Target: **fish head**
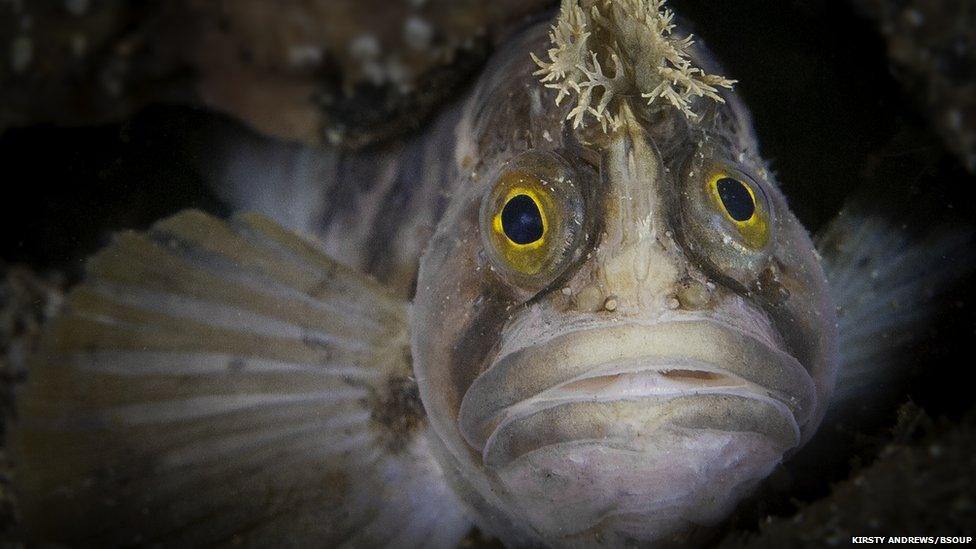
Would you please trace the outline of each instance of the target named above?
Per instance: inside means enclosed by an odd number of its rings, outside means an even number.
[[[571,105],[556,106],[538,82],[523,52],[541,40],[537,30],[489,69],[468,101],[458,132],[457,186],[421,261],[412,318],[414,365],[423,401],[446,468],[471,506],[480,510],[492,532],[517,543],[527,540],[558,544],[599,540],[655,540],[719,521],[771,470],[812,436],[825,413],[837,360],[834,310],[814,247],[760,156],[749,116],[739,98],[729,92],[692,118],[673,108],[649,109],[640,97],[620,98],[613,127],[575,126],[566,117]]]

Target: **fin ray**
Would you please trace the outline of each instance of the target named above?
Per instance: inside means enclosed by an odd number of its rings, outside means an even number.
[[[386,403],[392,380],[411,379],[406,304],[372,280],[332,260],[315,245],[254,214],[244,214],[226,222],[190,210],[158,223],[145,233],[125,232],[89,261],[87,280],[68,295],[63,313],[48,326],[30,370],[13,438],[26,524],[39,540],[94,545],[159,544],[167,546],[234,544],[336,545],[354,540],[360,545],[429,546],[431,530],[445,529],[436,546],[454,546],[469,526],[429,451],[421,418],[411,432],[392,432],[374,412]]]
[[[837,307],[840,362],[832,407],[836,410],[854,402],[863,402],[874,386],[898,380],[903,376],[904,350],[918,339],[920,330],[938,308],[938,296],[955,280],[973,269],[973,227],[948,225],[931,227],[916,236],[903,224],[899,226],[878,213],[867,213],[862,198],[854,197],[816,240],[833,301]]]

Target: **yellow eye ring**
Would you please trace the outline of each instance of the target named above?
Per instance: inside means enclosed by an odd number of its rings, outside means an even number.
[[[501,202],[502,206],[493,217],[492,226],[496,235],[507,240],[508,244],[516,249],[527,250],[534,250],[546,245],[549,224],[547,210],[537,190],[526,185],[517,184],[508,191]],[[535,228],[538,234],[532,234],[522,238],[517,237],[513,238],[513,224],[529,225],[533,220],[533,216],[537,216],[538,227],[514,227],[517,232],[528,232]],[[519,219],[505,219],[513,216],[508,213],[514,209],[520,210]]]
[[[479,221],[486,257],[491,263],[491,271],[501,276],[505,282],[523,289],[538,289],[551,282],[563,271],[576,256],[583,233],[584,204],[573,169],[556,153],[531,151],[517,157],[502,166],[491,187],[483,197],[479,211]]]
[[[731,224],[742,238],[748,247],[756,249],[764,247],[768,243],[769,235],[768,213],[764,200],[759,198],[752,184],[726,172],[718,172],[709,177],[706,183],[707,191],[717,209],[722,213],[725,220]]]
[[[490,208],[491,220],[491,241],[507,265],[519,273],[530,276],[539,273],[547,266],[553,253],[550,235],[560,229],[559,219],[552,216],[557,209],[556,198],[545,182],[530,174],[522,171],[514,171],[506,174],[499,180]],[[523,218],[506,219],[517,201],[516,215]],[[530,225],[534,215],[535,227]],[[526,215],[530,218],[529,223],[525,219]]]

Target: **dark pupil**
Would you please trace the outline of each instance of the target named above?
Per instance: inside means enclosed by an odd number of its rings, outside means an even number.
[[[722,178],[717,183],[717,189],[720,198],[729,215],[736,221],[745,221],[751,218],[755,210],[755,205],[749,192],[743,183],[737,180],[730,178]]]
[[[502,225],[505,235],[512,241],[518,244],[528,244],[543,238],[543,224],[541,214],[535,203],[530,197],[520,194],[510,199],[504,207],[501,216]]]

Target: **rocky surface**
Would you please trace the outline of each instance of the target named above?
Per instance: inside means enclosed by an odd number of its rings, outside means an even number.
[[[8,267],[0,263],[0,413],[3,419],[0,423],[0,441],[3,437],[6,420],[14,411],[14,389],[25,379],[27,370],[27,358],[36,345],[44,323],[55,315],[61,306],[64,282],[62,277],[56,274],[41,276],[25,267]],[[0,442],[0,545],[4,546],[21,541],[17,526],[16,501],[10,477],[10,465],[6,450]]]
[[[187,43],[187,32],[177,23],[181,16],[164,2],[152,1],[136,3],[120,0],[78,0],[34,2],[29,0],[1,0],[0,5],[0,129],[46,123],[65,125],[84,125],[118,119],[153,101],[186,99],[190,98],[189,75],[179,59],[181,44]]]
[[[553,3],[549,0],[308,0],[215,2],[208,0],[151,1],[135,3],[118,0],[67,0],[63,2],[30,2],[26,0],[2,0],[0,10],[0,128],[44,122],[73,125],[115,120],[151,102],[176,102],[203,105],[239,118],[260,132],[290,140],[312,143],[326,142],[355,148],[418,126],[435,107],[457,94],[488,55],[492,46],[510,30]]]
[[[958,156],[970,173],[976,173],[976,4],[969,0],[852,0],[854,4],[875,21],[887,42],[889,58],[895,73],[925,112],[933,126],[937,128],[948,148]]]
[[[296,141],[361,147],[418,126],[434,108],[458,94],[494,48],[515,27],[555,6],[555,0],[309,0],[213,2],[209,0],[153,0],[135,3],[118,0],[66,0],[62,2],[1,1],[0,15],[0,128],[44,122],[83,124],[119,119],[150,103],[163,101],[203,105],[239,118],[262,133]],[[850,0],[863,14],[873,19],[886,40],[891,66],[905,87],[971,173],[976,172],[976,8],[967,0]]]
[[[962,423],[936,422],[915,405],[907,402],[899,412],[899,420],[892,430],[890,441],[884,444],[875,462],[853,472],[850,478],[835,485],[828,496],[802,508],[790,517],[767,517],[755,533],[733,533],[719,545],[723,548],[759,548],[847,546],[853,536],[973,536],[973,527],[976,523],[976,409]]]

